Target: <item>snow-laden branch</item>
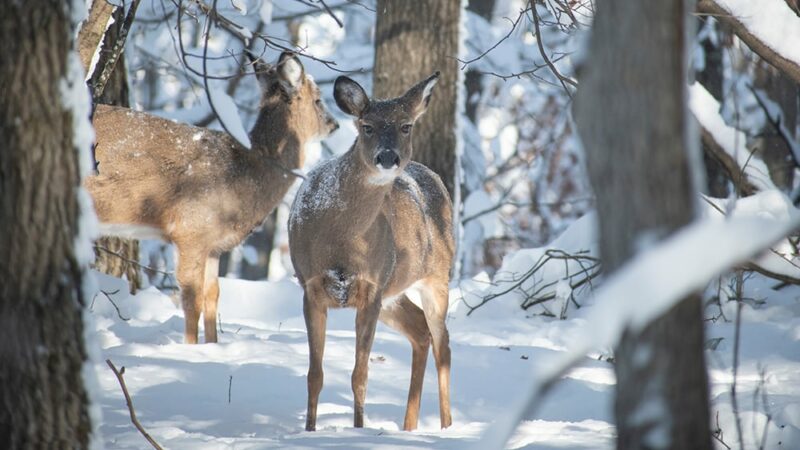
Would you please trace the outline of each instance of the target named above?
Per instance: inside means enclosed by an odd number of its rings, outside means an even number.
[[[701,220],[688,226],[654,247],[636,256],[609,278],[604,285],[596,291],[596,304],[589,314],[586,323],[572,339],[567,339],[571,344],[567,351],[553,355],[549,361],[542,361],[531,376],[532,383],[510,408],[511,413],[494,424],[474,448],[502,448],[520,420],[531,415],[540,404],[544,396],[555,383],[572,368],[583,360],[586,354],[595,349],[615,346],[624,330],[629,329],[637,332],[662,315],[689,294],[704,287],[714,276],[762,252],[800,226],[800,215],[793,209],[784,217],[733,218],[723,221]]]
[[[749,152],[746,147],[746,138],[744,133],[727,125],[719,114],[720,106],[716,99],[699,83],[693,83],[689,89],[690,94],[689,108],[701,126],[704,138],[710,137],[718,147],[712,149],[722,150],[722,154],[717,151],[717,158],[729,172],[739,172],[729,174],[738,187],[749,187],[761,191],[777,189],[770,177],[768,168],[762,160]],[[742,174],[746,180],[740,180]],[[749,188],[744,190],[749,194]]]
[[[769,190],[756,193],[749,197],[737,199],[734,208],[729,211],[727,206],[729,199],[722,199],[703,197],[705,207],[702,214],[710,220],[721,221],[728,220],[732,217],[740,219],[745,218],[767,217],[777,221],[788,221],[792,216],[800,215],[800,211],[784,193],[778,190]],[[800,280],[800,264],[796,261],[794,247],[788,239],[782,239],[766,251],[744,264],[742,268],[755,271],[768,277],[788,283],[798,284]]]
[[[785,0],[700,0],[696,6],[699,12],[711,15],[721,22],[727,24],[743,42],[763,59],[799,83],[800,79],[800,19],[788,5]]]

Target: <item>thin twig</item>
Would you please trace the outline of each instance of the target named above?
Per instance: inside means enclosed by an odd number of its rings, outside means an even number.
[[[735,320],[734,337],[733,362],[732,372],[733,378],[731,388],[731,401],[740,448],[744,445],[740,414],[739,413],[738,402],[736,392],[739,358],[740,337],[741,323],[741,312],[743,304],[742,297],[743,276],[742,271],[738,271],[736,275],[736,296],[737,308]]]
[[[545,62],[559,81],[570,99],[572,98],[572,94],[566,85],[567,83],[575,87],[579,84],[570,78],[566,77],[561,74],[547,55],[543,45],[543,41],[540,30],[538,12],[533,4],[533,0],[529,0],[530,9],[532,14],[536,40],[540,53]]]
[[[523,8],[520,12],[517,18],[513,21],[507,17],[504,18],[511,23],[511,27],[507,34],[499,40],[493,45],[475,57],[466,61],[458,59],[458,60],[462,65],[461,70],[465,69],[468,65],[477,61],[481,59],[496,48],[513,34],[522,18],[525,16],[528,10]]]
[[[128,317],[124,317],[121,312],[117,304],[113,300],[110,296],[119,293],[119,289],[111,292],[106,291],[101,289],[99,292],[94,295],[90,309],[91,310],[94,304],[95,299],[99,294],[103,294],[105,296],[115,309],[118,316],[121,320],[125,321],[129,321],[131,319]]]
[[[165,275],[166,276],[174,276],[174,272],[165,271],[157,269],[147,265],[142,264],[135,260],[129,258],[119,253],[102,246],[95,244],[93,249],[102,251],[117,257],[121,259],[130,264],[136,265],[142,269]]]
[[[106,363],[114,373],[117,378],[125,397],[131,420],[135,427],[156,450],[163,450],[161,446],[149,435],[137,419],[135,411],[123,377],[126,368],[123,365],[119,371],[117,369],[110,359],[106,359]]]
[[[731,450],[731,448],[723,439],[723,432],[719,424],[719,411],[716,411],[716,429],[712,431],[711,436],[727,449]]]
[[[231,401],[231,397],[232,379],[232,375],[229,375],[229,379],[228,394],[228,402],[230,405]]]
[[[318,0],[323,6],[323,7],[328,14],[329,16],[333,18],[340,28],[344,28],[344,25],[339,18],[335,15],[331,9],[326,3],[324,0]]]

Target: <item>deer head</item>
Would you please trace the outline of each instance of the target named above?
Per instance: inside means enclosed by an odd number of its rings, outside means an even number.
[[[367,180],[375,184],[389,184],[402,172],[412,157],[412,129],[415,122],[426,110],[435,84],[438,80],[439,71],[414,86],[401,96],[393,99],[380,101],[371,101],[361,86],[350,78],[343,76],[337,78],[334,88],[334,97],[337,104],[342,111],[356,118],[358,134],[355,144],[355,149],[363,165],[369,173]]]
[[[245,52],[253,65],[262,92],[261,111],[287,108],[288,119],[293,120],[299,125],[298,130],[301,134],[300,139],[304,141],[325,138],[340,126],[324,105],[319,88],[310,76],[305,73],[304,67],[296,55],[290,52],[283,52],[274,66],[265,63],[249,52]],[[271,126],[266,122],[264,126]],[[253,130],[255,134],[260,130]]]

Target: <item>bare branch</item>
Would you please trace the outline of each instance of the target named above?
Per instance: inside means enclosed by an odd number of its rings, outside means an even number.
[[[121,312],[117,304],[113,300],[110,296],[119,293],[119,289],[109,292],[101,289],[93,298],[92,303],[89,309],[92,310],[93,304],[94,306],[94,301],[99,294],[103,294],[105,297],[112,305],[114,307],[119,318],[124,321],[128,321],[131,319],[128,317],[124,317]]]
[[[174,276],[174,272],[163,271],[140,263],[137,261],[129,258],[119,253],[102,246],[95,244],[94,247],[95,250],[99,250],[117,257],[127,262],[143,269],[168,276]]]
[[[519,289],[527,296],[520,306],[526,310],[533,306],[556,299],[556,291],[548,290],[557,284],[559,280],[552,281],[547,283],[534,284],[533,291],[525,291],[522,285],[540,271],[545,265],[554,260],[575,261],[581,266],[582,270],[574,274],[570,274],[568,269],[565,276],[560,279],[569,282],[572,291],[587,284],[591,285],[591,281],[601,274],[600,262],[598,258],[588,255],[586,251],[570,254],[560,249],[548,249],[544,253],[530,269],[518,277],[513,277],[509,280],[504,280],[512,283],[507,288],[486,296],[475,306],[465,303],[469,309],[467,315],[494,299]],[[583,276],[576,281],[572,280],[578,276]],[[591,263],[585,267],[584,263]]]
[[[328,15],[333,18],[340,28],[343,28],[344,26],[340,19],[335,15],[331,9],[326,3],[324,0],[318,0],[323,6]]]
[[[550,69],[554,76],[558,79],[567,95],[572,99],[572,94],[565,84],[569,84],[573,87],[577,87],[577,82],[561,74],[547,55],[543,45],[543,41],[540,30],[539,21],[540,20],[538,12],[533,4],[533,0],[529,0],[530,9],[533,19],[536,41],[541,55],[547,65]]]
[[[109,358],[106,362],[117,378],[125,397],[131,420],[134,425],[137,429],[153,447],[155,450],[163,450],[161,446],[149,435],[137,419],[130,395],[129,395],[123,376],[125,369],[124,365],[119,371]]]
[[[513,21],[506,17],[505,19],[511,23],[511,27],[506,35],[499,40],[493,45],[489,48],[474,58],[465,61],[458,59],[458,60],[462,65],[461,70],[465,69],[468,65],[477,61],[481,59],[496,48],[502,43],[510,37],[516,29],[517,26],[521,20],[527,14],[528,8],[521,10],[517,18]]]

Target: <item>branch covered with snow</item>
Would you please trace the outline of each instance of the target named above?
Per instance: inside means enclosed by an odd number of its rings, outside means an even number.
[[[800,19],[784,0],[700,0],[696,6],[699,12],[711,15],[721,22],[731,27],[734,33],[751,49],[763,59],[800,84]]]
[[[703,138],[717,158],[729,172],[730,177],[743,194],[749,194],[756,190],[760,191],[777,189],[770,177],[768,168],[762,160],[748,152],[746,145],[746,138],[744,133],[727,125],[719,113],[720,106],[716,99],[699,83],[695,83],[690,86],[689,108],[701,126]]]

